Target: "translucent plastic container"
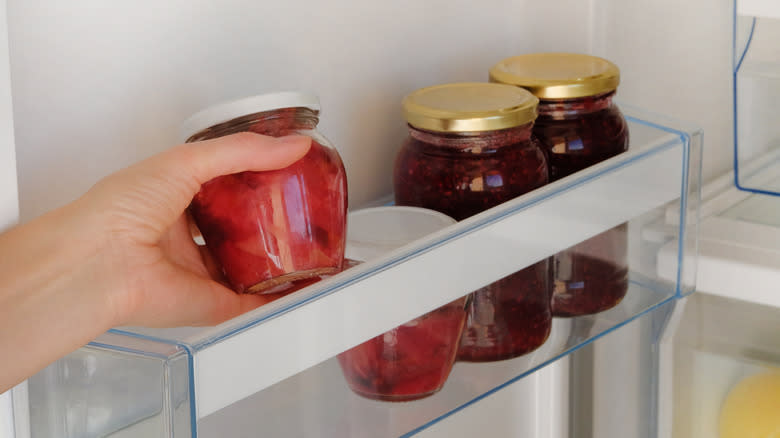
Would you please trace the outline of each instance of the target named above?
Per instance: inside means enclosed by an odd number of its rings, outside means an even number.
[[[517,56],[503,60],[490,69],[490,81],[518,86],[529,90],[540,99],[538,116],[533,132],[545,149],[549,160],[551,182],[563,178],[626,151],[629,143],[628,127],[625,119],[613,100],[620,79],[618,67],[604,59],[588,55],[561,53],[543,53]],[[572,247],[554,256],[555,288],[553,296],[553,313],[557,316],[572,316],[595,313],[614,307],[622,300],[628,289],[627,244],[625,225],[621,225]]]
[[[338,361],[348,384],[354,392],[368,398],[389,401],[405,401],[423,398],[439,391],[445,383],[454,363],[466,316],[465,309],[467,298],[461,298],[371,339],[338,355]],[[444,214],[430,210],[411,207],[379,207],[355,211],[348,216],[348,232],[347,255],[350,264],[357,264],[374,259],[456,222]]]
[[[297,282],[310,280],[340,271],[344,252],[347,203],[347,185],[344,167],[337,151],[317,130],[319,102],[315,95],[289,92],[262,95],[217,105],[194,115],[184,123],[184,135],[189,143],[245,131],[277,137],[292,134],[302,134],[312,137],[311,149],[302,159],[284,169],[260,172],[245,172],[216,178],[204,184],[191,203],[190,210],[209,250],[220,264],[227,280],[236,291],[241,293],[278,292],[294,288]]]

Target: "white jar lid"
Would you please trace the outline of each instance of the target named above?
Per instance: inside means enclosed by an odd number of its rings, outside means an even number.
[[[182,123],[180,131],[180,141],[184,142],[193,135],[205,129],[236,118],[255,113],[284,108],[304,107],[316,111],[320,110],[319,98],[313,93],[293,91],[264,94],[216,104],[194,114]]]

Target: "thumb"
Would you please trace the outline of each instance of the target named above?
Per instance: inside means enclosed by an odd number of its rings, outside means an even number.
[[[194,196],[202,184],[216,177],[246,171],[259,171],[279,169],[286,167],[303,157],[309,150],[311,141],[309,137],[297,135],[276,138],[248,132],[244,132],[210,140],[177,146],[151,159],[153,165],[161,167],[161,171],[177,173],[185,179],[191,179],[192,186],[189,195]]]
[[[246,171],[261,171],[278,169],[286,167],[303,157],[310,148],[311,141],[309,137],[297,135],[277,138],[246,132],[210,140],[176,146],[127,168],[105,179],[92,190],[96,198],[108,202],[125,217],[135,218],[135,222],[144,223],[158,234],[172,225],[181,215],[204,183],[216,177]],[[148,236],[154,241],[159,235]]]

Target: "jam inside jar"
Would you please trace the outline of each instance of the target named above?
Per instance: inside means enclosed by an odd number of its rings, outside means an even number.
[[[408,401],[423,398],[435,393],[442,388],[456,359],[457,347],[466,317],[465,312],[466,298],[461,298],[371,339],[338,355],[338,360],[348,385],[356,393],[367,398],[386,401]]]
[[[544,147],[550,163],[551,182],[559,179],[626,151],[629,143],[629,135],[626,122],[617,106],[612,101],[614,91],[597,96],[563,100],[540,100],[539,113],[534,133]],[[573,316],[596,313],[611,308],[620,303],[626,294],[628,287],[627,244],[627,225],[623,224],[576,245],[554,256],[555,283],[552,304],[554,316]]]
[[[409,105],[405,108],[409,127],[409,136],[397,157],[394,173],[395,204],[433,209],[458,220],[462,220],[542,186],[548,182],[548,171],[546,158],[538,143],[531,137],[536,102],[534,98],[532,111],[526,119],[515,118],[514,123],[497,129],[478,130],[479,126],[470,125],[471,129],[450,129],[445,132],[436,128],[447,124],[425,123],[429,120],[417,116],[426,109]],[[549,260],[543,260],[475,292],[467,311],[469,315],[461,342],[458,359],[487,361],[504,359],[527,353],[542,345],[549,335],[552,322],[549,299],[552,288],[549,274]],[[458,105],[460,96],[456,93],[442,100],[448,105]],[[480,84],[503,87],[496,91],[512,96],[513,88],[496,84]],[[458,111],[440,107],[435,109],[451,111],[451,118],[457,119]],[[486,119],[502,113],[500,107],[495,114],[486,111]],[[425,101],[429,106],[435,98],[427,94]],[[483,101],[478,106],[483,109],[490,106]],[[483,93],[474,93],[480,96],[489,95],[490,89]],[[521,108],[523,104],[515,104],[514,108]]]
[[[260,293],[279,292],[295,287],[295,283],[338,272],[341,268],[345,244],[347,193],[345,170],[337,151],[317,132],[318,104],[303,106],[267,109],[252,114],[238,116],[223,122],[207,126],[189,137],[188,142],[202,140],[247,131],[277,137],[293,134],[307,135],[312,138],[311,149],[303,158],[283,169],[258,172],[251,171],[218,177],[205,183],[190,204],[190,212],[204,239],[207,247],[218,263],[231,287],[238,293]],[[263,107],[263,96],[258,96],[258,106]]]
[[[546,259],[483,288],[473,293],[473,301],[468,309],[467,324],[462,337],[457,360],[474,362],[491,361],[513,358],[533,351],[545,342],[551,331],[551,312],[550,301],[551,297],[550,276],[551,272],[549,259]]]
[[[605,59],[589,55],[568,53],[536,53],[512,57],[502,60],[490,69],[490,81],[521,87],[530,91],[539,98],[538,115],[533,131],[545,150],[550,168],[550,180],[555,181],[626,151],[629,144],[629,133],[625,119],[613,101],[620,79],[619,67]],[[626,225],[624,224],[578,244],[554,256],[555,285],[552,303],[554,316],[572,316],[596,313],[617,305],[627,293],[628,286],[627,243]]]

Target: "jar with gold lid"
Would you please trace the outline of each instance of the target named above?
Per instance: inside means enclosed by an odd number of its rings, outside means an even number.
[[[560,53],[538,53],[512,57],[503,60],[490,69],[490,82],[513,85],[528,90],[540,99],[538,116],[533,132],[543,146],[549,160],[551,181],[555,181],[628,150],[629,136],[626,121],[613,99],[620,81],[619,67],[606,59],[582,54]],[[553,301],[553,313],[558,316],[571,316],[594,313],[608,309],[618,304],[626,294],[628,283],[626,225],[621,225],[556,255],[555,260],[555,289]]]
[[[404,116],[408,124],[409,135],[397,156],[394,172],[395,201],[398,205],[415,206],[436,210],[458,220],[464,219],[540,187],[548,182],[548,167],[544,153],[532,135],[538,99],[526,91],[513,86],[484,83],[455,83],[424,88],[409,94],[403,101]],[[548,337],[551,326],[550,296],[551,288],[549,261],[545,259],[476,292],[470,306],[458,356],[460,360],[486,361],[504,359],[526,353],[540,346]]]

